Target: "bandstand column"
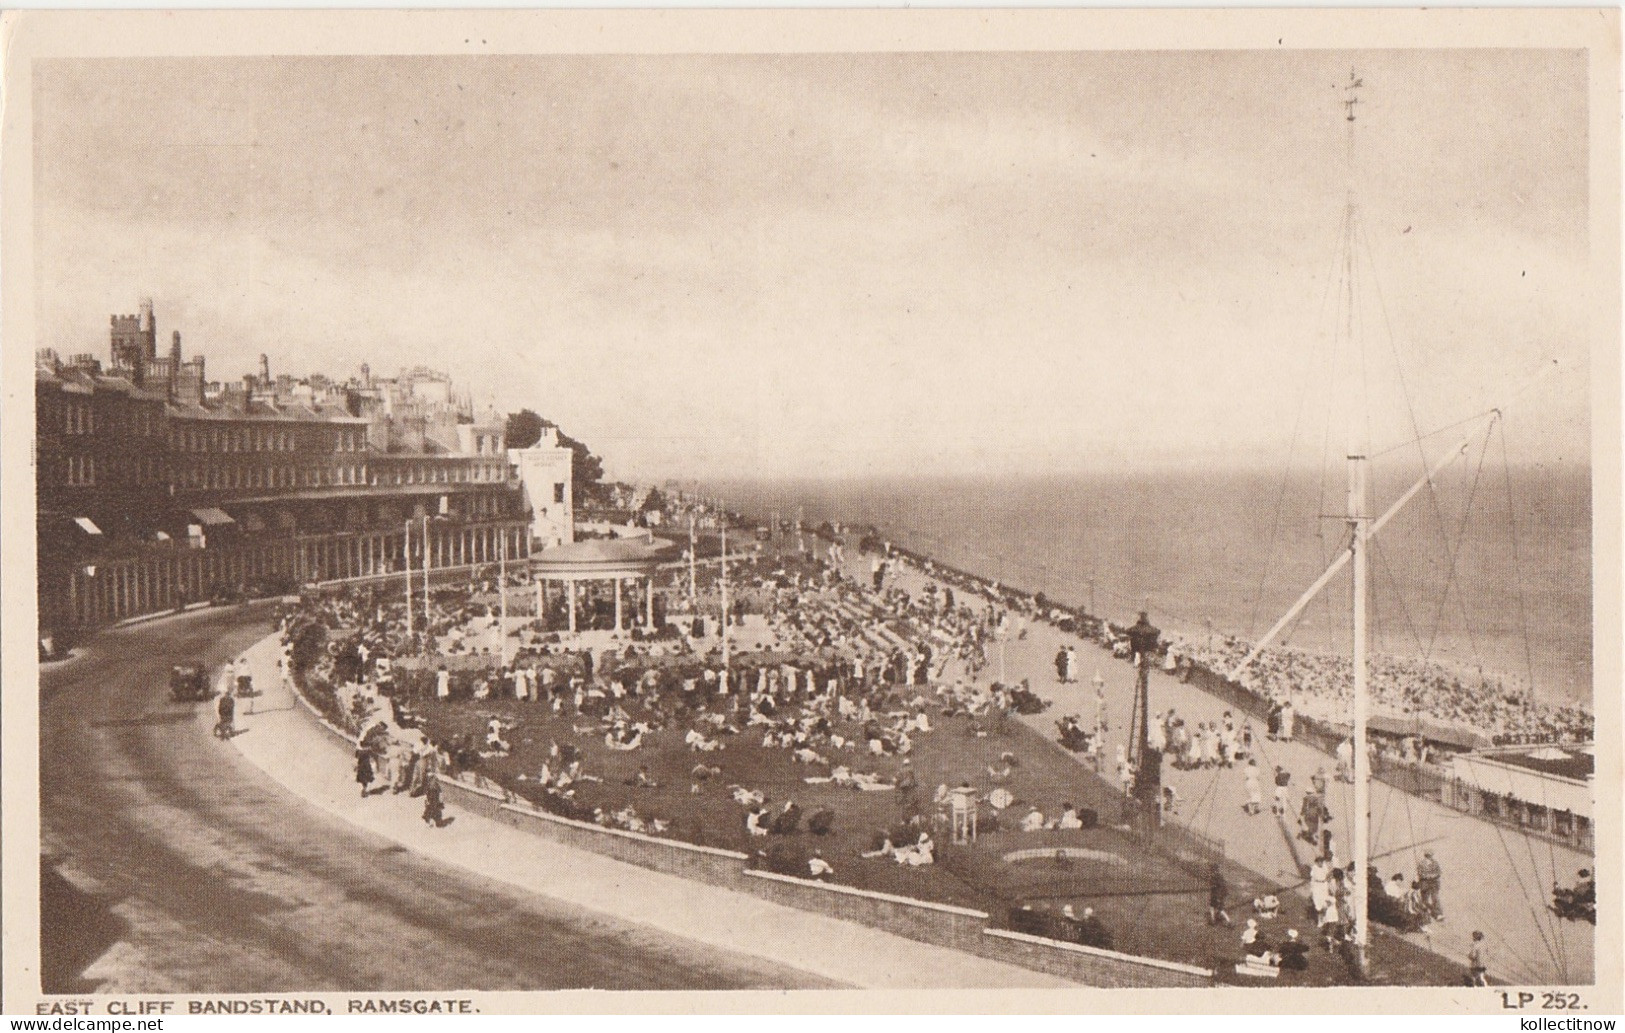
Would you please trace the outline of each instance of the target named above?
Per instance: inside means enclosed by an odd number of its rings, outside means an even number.
[[[646,608],[645,629],[652,632],[654,628],[654,576],[651,572],[646,581]]]
[[[615,626],[615,630],[620,633],[623,629],[622,580],[618,575],[614,580]]]
[[[568,604],[568,629],[572,634],[577,630],[576,607],[576,591],[577,585],[574,580],[565,580]]]

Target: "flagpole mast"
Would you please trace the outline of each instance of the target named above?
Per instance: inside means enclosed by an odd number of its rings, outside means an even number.
[[[1368,551],[1371,522],[1368,509],[1369,447],[1361,432],[1369,402],[1361,391],[1358,405],[1349,406],[1348,449],[1348,524],[1351,536],[1350,560],[1352,568],[1352,638],[1354,787],[1353,844],[1353,944],[1360,973],[1368,974],[1370,817],[1368,743]],[[1345,342],[1352,350],[1354,343],[1354,233],[1358,215],[1355,188],[1355,113],[1362,81],[1352,69],[1344,100],[1348,125],[1348,196],[1345,232]]]
[[[1354,843],[1354,944],[1361,973],[1368,971],[1367,949],[1369,937],[1368,907],[1369,815],[1369,753],[1367,744],[1368,692],[1368,584],[1367,557],[1369,524],[1366,503],[1369,460],[1363,455],[1350,455],[1349,460],[1349,525],[1352,533],[1353,613],[1353,644],[1352,655],[1354,704],[1353,737],[1354,759]]]

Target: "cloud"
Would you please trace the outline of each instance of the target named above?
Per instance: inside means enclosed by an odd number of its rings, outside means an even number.
[[[1349,56],[1186,53],[775,57],[256,59],[60,63],[41,72],[37,226],[42,342],[65,352],[105,351],[106,315],[147,293],[220,377],[249,369],[261,351],[291,371],[439,364],[502,407],[539,409],[598,447],[620,473],[955,472],[1145,461],[1258,461],[1284,452],[1317,346],[1344,193],[1337,86]],[[1444,422],[1487,405],[1518,372],[1547,354],[1583,355],[1587,329],[1584,62],[1570,54],[1395,52],[1357,57],[1371,72],[1362,210],[1385,306],[1367,328],[1396,332],[1419,416]],[[1583,380],[1543,396],[1516,447],[1529,455],[1576,454],[1589,434]]]

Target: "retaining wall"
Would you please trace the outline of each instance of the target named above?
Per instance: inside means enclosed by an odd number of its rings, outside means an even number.
[[[1198,967],[1146,958],[999,929],[985,929],[976,953],[997,960],[1045,972],[1095,987],[1179,988],[1212,986],[1214,981],[1212,972]]]
[[[780,904],[798,909],[819,912],[912,939],[975,954],[989,917],[985,912],[757,870],[738,872],[737,888]]]
[[[662,839],[624,830],[611,829],[547,813],[527,806],[503,804],[495,817],[504,823],[550,840],[640,866],[697,881],[732,889],[738,888],[742,868],[748,859],[744,853],[689,844],[676,840]],[[443,777],[442,784],[453,784],[450,779]]]
[[[800,910],[823,914],[920,941],[1055,975],[1087,986],[1171,988],[1213,985],[1213,973],[1196,967],[1095,949],[987,927],[990,916],[981,911],[751,869],[744,853],[603,827],[550,814],[526,804],[511,802],[508,793],[442,773],[439,777],[446,804],[559,843],[657,871],[748,894]],[[353,747],[355,739],[326,720],[298,687],[296,695],[329,733]]]

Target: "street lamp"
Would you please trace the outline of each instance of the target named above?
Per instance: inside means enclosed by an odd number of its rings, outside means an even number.
[[[1133,724],[1135,733],[1132,739],[1134,772],[1133,797],[1139,803],[1142,813],[1154,820],[1159,814],[1161,792],[1161,753],[1150,750],[1149,722],[1151,718],[1149,698],[1149,675],[1154,656],[1160,650],[1160,630],[1151,624],[1145,611],[1141,611],[1137,621],[1127,632],[1132,656],[1137,672],[1137,689]]]

